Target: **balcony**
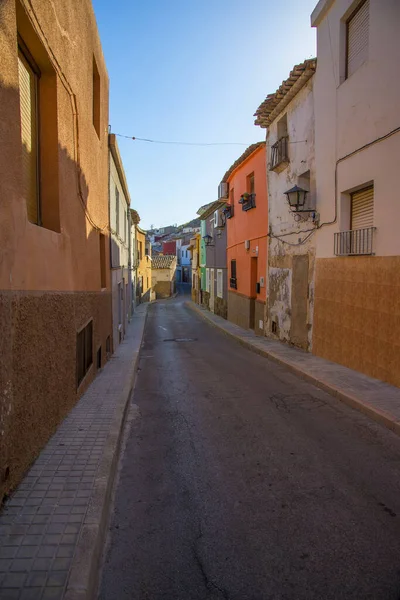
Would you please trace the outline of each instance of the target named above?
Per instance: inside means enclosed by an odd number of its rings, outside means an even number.
[[[349,256],[370,255],[374,254],[373,249],[373,238],[376,227],[367,227],[369,228],[358,229],[340,232],[334,234],[334,254],[337,256]]]
[[[234,206],[232,205],[227,205],[222,211],[226,219],[229,219],[233,217],[234,215]]]
[[[256,196],[255,192],[250,194],[247,193],[242,195],[238,203],[242,205],[242,211],[247,211],[251,209],[256,207]]]
[[[231,277],[230,280],[230,288],[235,289],[237,289],[237,279]]]
[[[269,166],[270,170],[279,170],[285,168],[289,164],[288,147],[288,136],[283,136],[276,142],[271,146],[271,158]]]

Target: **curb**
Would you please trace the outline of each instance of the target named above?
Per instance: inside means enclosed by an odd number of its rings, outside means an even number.
[[[225,330],[223,327],[208,317],[205,311],[192,302],[186,300],[185,304],[189,309],[196,313],[213,326],[245,347],[253,352],[284,366],[298,377],[316,386],[361,413],[400,436],[400,422],[390,414],[362,400],[350,393],[345,392],[332,384],[317,378],[316,376],[303,370],[270,351],[256,347],[249,341],[230,331]]]
[[[142,333],[138,349],[134,354],[131,368],[125,385],[121,394],[118,408],[108,435],[104,453],[99,467],[90,501],[74,556],[66,590],[62,600],[96,600],[98,589],[101,559],[109,520],[109,515],[113,489],[121,447],[124,427],[128,410],[129,402],[134,385],[139,362],[140,352],[148,314],[148,304],[146,304]]]

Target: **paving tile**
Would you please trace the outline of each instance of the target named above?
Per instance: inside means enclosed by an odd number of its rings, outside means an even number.
[[[2,587],[1,590],[1,600],[19,600],[20,596],[20,590],[18,589],[9,589]]]
[[[5,559],[1,558],[0,561],[0,573],[7,572],[11,567],[13,561],[11,560],[13,559]]]
[[[66,582],[68,574],[68,571],[56,571],[52,570],[49,574],[48,580],[47,583],[48,586],[64,586]]]
[[[33,558],[36,554],[38,550],[38,546],[36,545],[32,545],[34,546],[23,546],[19,547],[16,557],[21,558]]]
[[[21,589],[23,586],[27,577],[26,573],[18,573],[10,572],[5,574],[5,577],[3,581],[3,587],[8,588],[17,588]]]
[[[30,587],[25,587],[22,591],[21,595],[19,600],[41,600],[43,590],[39,587],[35,587],[29,588]]]
[[[86,516],[94,486],[94,482],[115,416],[117,408],[120,413],[123,391],[131,372],[133,351],[137,352],[138,335],[132,327],[132,343],[119,346],[120,361],[110,361],[81,398],[42,451],[40,455],[0,515],[0,600],[61,600],[72,564],[82,525]]]
[[[12,565],[7,569],[11,572],[29,572],[32,567],[33,563],[33,559],[31,558],[17,558],[12,561]]]
[[[46,587],[46,588],[43,593],[41,600],[61,600],[63,595],[63,592],[64,588],[62,587]]]
[[[58,547],[57,545],[42,545],[38,550],[37,557],[40,558],[51,558],[55,556],[57,551]]]
[[[43,587],[46,583],[48,575],[48,571],[35,571],[29,574],[26,582],[26,586],[33,587]]]

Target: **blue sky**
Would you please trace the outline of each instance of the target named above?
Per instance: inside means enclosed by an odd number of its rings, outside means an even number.
[[[244,146],[211,146],[201,147],[155,144],[118,138],[132,201],[132,207],[139,211],[143,228],[186,222],[195,217],[200,206],[216,199],[218,185],[224,173],[249,144],[265,138],[265,131],[253,125],[253,113],[268,93],[273,93],[295,64],[315,55],[315,30],[310,28],[310,15],[317,2],[313,0],[167,0],[93,0],[97,21],[110,80],[110,122],[112,132],[157,140],[193,142],[243,142]]]

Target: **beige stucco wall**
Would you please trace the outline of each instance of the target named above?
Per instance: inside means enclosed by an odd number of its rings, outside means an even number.
[[[61,233],[33,225],[27,219],[26,202],[22,195],[21,164],[22,157],[18,80],[16,0],[4,0],[0,5],[0,57],[2,67],[0,77],[0,103],[2,107],[0,122],[1,139],[8,141],[0,146],[0,181],[2,201],[0,205],[0,236],[7,248],[0,263],[0,288],[19,290],[100,290],[99,235],[85,216],[85,209],[91,220],[108,238],[108,77],[104,61],[91,1],[73,2],[33,3],[36,18],[32,17],[33,26],[26,14],[32,15],[27,1],[20,3],[27,8],[20,11],[19,30],[27,45],[34,51],[37,45],[32,29],[38,31],[37,18],[47,40],[40,34],[43,44],[37,54],[45,52],[57,71],[57,99],[59,198]],[[101,80],[101,129],[100,140],[92,123],[92,72],[93,56],[96,60]],[[76,94],[77,122],[80,129],[77,137],[72,94]],[[78,177],[80,182],[82,197],[78,194]],[[79,166],[76,161],[79,143]]]
[[[400,103],[400,82],[394,75],[397,71],[400,58],[400,46],[398,42],[400,15],[400,3],[396,0],[370,0],[369,41],[368,60],[345,81],[345,21],[355,4],[350,0],[336,0],[319,23],[317,29],[317,47],[318,63],[314,87],[316,126],[317,201],[322,223],[331,222],[335,216],[335,167],[338,160],[400,127],[399,107]],[[374,223],[377,227],[374,248],[377,256],[392,256],[400,253],[400,237],[397,230],[398,206],[396,191],[398,187],[398,157],[400,153],[400,132],[391,137],[365,149],[337,164],[337,192],[338,218],[336,223],[322,227],[317,234],[317,254],[319,258],[333,256],[335,231],[349,229],[348,212],[349,191],[373,181],[375,190]]]
[[[278,122],[286,113],[289,139],[289,165],[282,170],[268,171],[268,192],[270,233],[268,251],[267,286],[268,292],[266,333],[270,336],[286,341],[310,350],[312,345],[312,337],[314,274],[315,234],[304,243],[300,244],[310,232],[316,226],[311,213],[293,213],[290,209],[285,195],[286,191],[297,185],[310,191],[307,197],[307,207],[315,207],[316,198],[315,181],[314,108],[312,77],[271,124],[268,130],[267,141],[268,150],[267,159],[268,165],[271,160],[271,145],[278,140]],[[297,285],[297,279],[299,275],[298,260],[294,269],[293,257],[308,255],[308,272],[304,272],[305,281],[303,285]],[[309,179],[300,178],[307,171],[311,172]],[[272,332],[272,322],[277,332]]]

